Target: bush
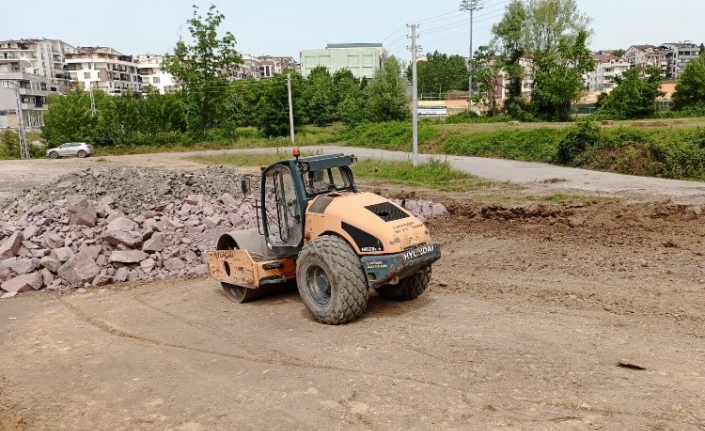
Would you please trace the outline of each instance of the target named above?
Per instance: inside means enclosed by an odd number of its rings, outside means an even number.
[[[559,164],[570,165],[575,164],[577,158],[580,156],[589,148],[600,144],[602,138],[601,133],[601,128],[593,122],[589,121],[585,121],[572,128],[560,142],[558,146],[556,160]]]
[[[541,128],[529,130],[506,130],[478,133],[460,133],[451,135],[442,142],[443,153],[448,154],[470,156],[500,158],[549,163],[554,160],[558,144],[566,134],[564,130],[550,128]]]
[[[473,123],[498,123],[514,121],[512,120],[514,119],[507,115],[489,116],[481,116],[472,111],[466,111],[448,117],[445,119],[445,123],[450,124]]]
[[[0,133],[0,157],[8,159],[11,158],[20,158],[19,140],[19,136],[16,132],[7,131]]]

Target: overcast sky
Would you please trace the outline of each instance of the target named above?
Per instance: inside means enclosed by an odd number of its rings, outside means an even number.
[[[458,0],[275,0],[117,0],[33,0],[31,4],[18,0],[3,0],[3,9],[0,40],[23,38],[58,38],[76,46],[110,46],[126,54],[163,53],[171,50],[180,34],[188,37],[186,21],[192,14],[191,5],[195,3],[205,8],[214,3],[226,17],[223,28],[235,34],[240,52],[256,55],[290,55],[298,59],[301,49],[323,48],[327,43],[382,42],[393,54],[405,58],[409,55],[406,24],[417,23],[421,24],[419,42],[426,52],[435,50],[466,55],[469,47],[469,27],[467,15],[458,12]],[[633,44],[652,44],[688,40],[698,43],[705,42],[705,0],[577,0],[579,7],[593,19],[594,36],[591,43],[592,49],[626,48]],[[474,48],[489,41],[491,25],[500,19],[508,0],[485,0],[485,9],[476,12]]]

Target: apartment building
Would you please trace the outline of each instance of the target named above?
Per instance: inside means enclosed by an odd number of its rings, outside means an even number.
[[[25,127],[32,129],[36,129],[43,126],[44,114],[48,109],[47,99],[49,92],[49,78],[32,74],[34,67],[28,60],[16,59],[0,59],[0,129],[15,129],[19,126],[17,93],[19,93],[19,100],[23,116]],[[18,86],[19,91],[15,90]]]
[[[307,77],[313,69],[319,66],[324,66],[332,73],[345,69],[349,69],[357,79],[365,78],[370,79],[374,78],[376,72],[383,67],[383,63],[386,57],[386,51],[381,43],[354,43],[350,44],[328,44],[325,49],[311,50],[305,50],[300,53],[301,61],[301,71],[303,76]]]
[[[137,65],[138,72],[142,81],[143,90],[146,91],[149,86],[162,94],[170,93],[179,88],[175,77],[162,68],[162,63],[165,57],[161,55],[145,54],[134,56],[134,60]]]
[[[243,63],[230,73],[230,76],[235,79],[264,79],[273,77],[276,74],[280,74],[286,70],[292,70],[300,72],[301,68],[293,57],[276,57],[267,55],[258,57],[245,54],[242,57]]]
[[[142,78],[139,72],[139,64],[135,62],[132,56],[124,55],[113,48],[105,47],[78,47],[75,52],[66,54],[66,64],[65,69],[71,80],[77,81],[83,90],[99,89],[111,95],[118,95],[127,91],[142,93]]]
[[[593,55],[593,58],[596,62],[596,67],[594,71],[589,73],[585,76],[586,85],[588,92],[610,92],[616,85],[615,78],[623,75],[623,74],[632,67],[626,58],[614,56],[612,53],[604,52],[598,52]]]
[[[689,61],[698,57],[700,53],[700,50],[699,46],[693,43],[686,41],[687,42],[669,43],[662,44],[659,48],[665,51],[666,69],[666,79],[676,80],[679,79]]]
[[[527,99],[531,97],[534,85],[535,72],[533,59],[526,57],[519,58],[519,63],[524,72],[522,80],[522,95]],[[508,86],[509,84],[508,77],[505,71],[501,71],[499,76],[496,81],[495,94],[495,98],[502,101],[507,99],[508,95]]]
[[[653,45],[632,45],[625,53],[624,57],[629,63],[631,68],[638,68],[640,71],[640,76],[645,79],[646,75],[646,71],[652,67],[658,67],[662,70],[662,74],[665,78],[667,70],[666,51],[665,50]]]
[[[0,41],[0,59],[11,60],[24,60],[30,62],[31,70],[27,73],[48,78],[49,90],[55,92],[64,92],[70,88],[70,81],[67,77],[64,68],[66,54],[76,51],[74,47],[60,40],[52,39],[21,39],[17,40],[10,40]]]

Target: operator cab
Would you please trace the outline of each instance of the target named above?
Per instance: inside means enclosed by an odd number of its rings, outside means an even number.
[[[306,209],[309,201],[319,195],[357,191],[350,165],[356,161],[356,157],[340,154],[315,156],[300,158],[297,148],[294,152],[295,159],[279,162],[262,169],[261,202],[259,206],[258,222],[261,221],[260,232],[264,236],[268,246],[274,253],[281,255],[296,255],[303,245],[303,238]]]

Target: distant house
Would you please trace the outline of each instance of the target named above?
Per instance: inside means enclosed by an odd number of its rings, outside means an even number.
[[[604,52],[593,53],[593,58],[596,62],[596,69],[585,76],[586,86],[589,92],[609,92],[615,87],[615,78],[623,75],[631,66],[627,59],[621,57],[617,57],[610,53]]]
[[[164,55],[144,54],[134,56],[134,60],[137,65],[137,69],[142,80],[143,88],[151,87],[162,94],[174,92],[178,87],[176,78],[164,70],[162,66],[164,59]]]
[[[377,71],[382,68],[384,60],[386,57],[386,51],[381,43],[354,43],[350,44],[328,44],[325,49],[309,50],[305,50],[300,53],[301,57],[301,72],[306,78],[314,68],[320,66],[324,66],[332,73],[345,69],[350,70],[355,77],[359,79],[363,78],[372,79]]]
[[[633,45],[626,51],[624,56],[632,68],[638,68],[640,71],[640,75],[643,79],[646,75],[646,71],[651,67],[659,67],[662,71],[662,75],[665,77],[667,73],[667,68],[668,64],[666,58],[667,50],[653,45]]]
[[[699,46],[693,43],[686,41],[687,42],[669,43],[662,44],[659,48],[666,52],[665,58],[667,63],[666,70],[666,79],[676,80],[679,79],[689,61],[698,57],[700,53],[700,49]]]

